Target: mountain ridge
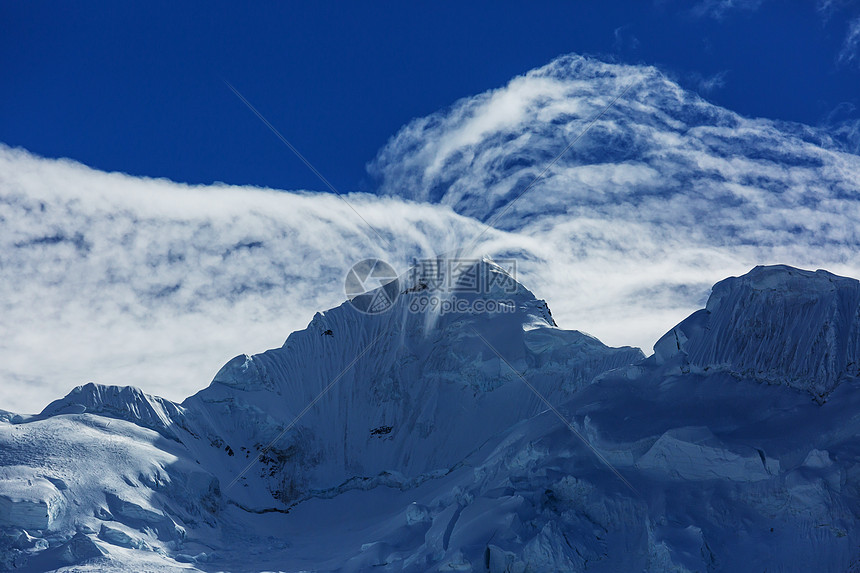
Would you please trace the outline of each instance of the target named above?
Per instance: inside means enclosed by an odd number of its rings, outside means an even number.
[[[701,570],[718,567],[739,570],[776,565],[841,570],[859,561],[860,453],[852,443],[860,422],[860,382],[850,364],[857,352],[858,280],[776,265],[716,283],[706,306],[667,332],[647,359],[638,349],[607,347],[591,336],[554,327],[546,305],[525,288],[491,291],[487,296],[513,301],[512,313],[431,314],[409,310],[423,291],[405,286],[389,312],[366,316],[349,303],[316,315],[305,330],[292,333],[281,348],[229,360],[205,389],[178,404],[133,389],[86,384],[46,407],[40,415],[0,424],[0,526],[5,567],[35,570],[74,564],[123,569],[145,561],[147,567],[246,570],[277,568],[335,571],[512,570]],[[730,526],[725,514],[745,515],[744,542]],[[491,262],[482,261],[478,272],[499,272]],[[550,412],[537,393],[558,407]],[[356,527],[342,525],[346,513]]]

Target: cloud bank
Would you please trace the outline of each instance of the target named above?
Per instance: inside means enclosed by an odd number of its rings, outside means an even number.
[[[405,271],[412,258],[471,249],[465,255],[517,256],[519,281],[547,300],[560,327],[589,331],[611,345],[633,344],[648,351],[660,335],[703,303],[713,282],[748,271],[755,264],[780,263],[859,276],[860,157],[839,150],[827,134],[808,127],[740,117],[681,88],[652,67],[615,65],[570,55],[513,80],[503,88],[458,101],[446,110],[411,122],[392,138],[368,168],[379,184],[378,195],[350,194],[348,200],[391,244],[385,246],[342,200],[328,193],[290,192],[231,186],[191,186],[94,170],[70,161],[47,160],[0,145],[0,408],[32,413],[76,385],[90,381],[133,385],[177,401],[206,385],[221,365],[234,355],[279,346],[291,331],[305,326],[314,313],[343,301],[343,280],[352,263],[374,255]],[[517,196],[598,113],[628,86],[629,90],[541,180],[516,201]],[[496,227],[481,235],[489,220]]]
[[[567,56],[512,80],[507,86],[457,102],[448,109],[410,123],[394,136],[369,166],[382,194],[451,206],[456,211],[537,241],[533,253],[538,259],[559,262],[555,272],[536,273],[532,286],[568,324],[582,327],[612,344],[637,343],[648,349],[647,340],[668,329],[674,319],[701,304],[710,284],[722,277],[742,273],[757,264],[780,263],[853,275],[860,275],[860,156],[841,151],[827,133],[801,125],[741,117],[683,89],[653,67],[608,64],[579,56]],[[615,97],[630,88],[534,186],[533,180]]]
[[[23,412],[36,412],[51,400],[88,381],[135,386],[178,401],[206,385],[221,365],[234,355],[280,346],[291,331],[305,327],[315,313],[343,302],[343,279],[352,263],[376,255],[404,269],[411,259],[454,247],[479,230],[479,224],[437,206],[420,206],[398,199],[356,195],[347,197],[354,207],[391,242],[395,250],[383,249],[374,233],[338,196],[223,186],[196,187],[93,170],[74,162],[49,160],[0,146],[0,359],[0,408]]]

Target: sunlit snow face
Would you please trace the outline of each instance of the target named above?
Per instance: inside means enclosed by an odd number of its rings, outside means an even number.
[[[516,258],[519,281],[548,302],[560,327],[586,330],[611,345],[632,344],[648,349],[661,334],[705,301],[711,283],[763,263],[783,263],[859,276],[860,157],[835,150],[825,134],[806,127],[746,119],[699,99],[649,67],[612,65],[571,56],[515,79],[501,89],[462,100],[447,110],[404,126],[369,166],[383,196],[347,195],[348,201],[390,244],[384,245],[344,201],[329,194],[278,192],[227,186],[194,187],[91,170],[71,162],[42,160],[20,151],[0,147],[0,355],[0,408],[32,412],[73,386],[89,381],[135,385],[176,400],[203,386],[231,355],[279,346],[289,332],[306,325],[313,313],[344,301],[343,279],[354,263],[375,256],[403,272],[413,259],[458,251],[464,257]],[[629,91],[586,130],[593,118],[627,87]],[[574,139],[576,143],[544,173],[555,157]]]

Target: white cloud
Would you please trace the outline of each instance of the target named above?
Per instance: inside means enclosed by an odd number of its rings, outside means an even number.
[[[841,47],[836,57],[836,64],[841,65],[850,65],[858,60],[858,48],[860,48],[860,16],[856,16],[856,10],[850,10],[851,6],[857,6],[857,0],[818,0],[816,7],[818,13],[824,25],[828,25],[832,21],[837,24],[847,22],[847,26]]]
[[[611,344],[634,343],[647,348],[657,333],[704,301],[709,285],[725,276],[744,272],[757,263],[785,263],[860,276],[860,231],[860,158],[828,145],[829,134],[806,127],[743,117],[711,104],[671,82],[653,67],[615,65],[573,56],[566,57],[516,79],[492,94],[463,100],[443,112],[413,122],[392,138],[369,168],[379,181],[381,192],[446,203],[460,213],[488,221],[504,213],[497,223],[500,228],[537,239],[534,252],[540,260],[554,261],[558,271],[536,271],[529,284],[548,301],[564,326],[585,329]],[[492,116],[491,102],[503,100],[508,91],[523,109],[508,110],[503,121],[481,130],[481,138],[451,146],[449,134],[470,125],[476,115]],[[610,100],[632,82],[633,87],[537,184],[511,206],[511,202]]]
[[[819,0],[816,4],[816,9],[825,24],[835,15],[844,9],[857,2],[857,0]]]
[[[708,94],[714,91],[725,87],[728,70],[724,70],[707,77],[696,74],[692,78],[694,81],[699,93]]]
[[[731,12],[736,11],[755,11],[760,7],[764,0],[701,0],[695,4],[691,10],[693,14],[698,17],[709,17],[717,19],[721,19]]]
[[[825,21],[827,20],[836,8],[837,4],[834,0],[818,0],[816,6],[817,10]]]
[[[232,355],[279,346],[291,331],[305,326],[313,314],[343,301],[342,281],[350,265],[368,256],[382,257],[403,271],[413,256],[452,252],[469,244],[493,218],[628,84],[634,86],[541,181],[512,206],[471,252],[518,256],[520,281],[548,302],[560,326],[588,331],[611,345],[632,344],[648,349],[661,334],[703,303],[712,283],[761,263],[784,263],[860,276],[860,157],[830,148],[827,135],[803,126],[748,119],[707,103],[649,67],[613,65],[571,56],[512,80],[508,86],[458,102],[448,110],[410,123],[391,139],[371,167],[387,196],[349,195],[349,201],[395,248],[385,252],[372,232],[337,196],[222,186],[196,187],[97,171],[69,161],[46,160],[0,145],[0,407],[29,413],[86,381],[134,385],[177,401],[205,385]]]
[[[370,256],[381,256],[404,270],[410,258],[450,250],[475,234],[481,225],[437,206],[420,206],[397,199],[355,195],[348,199],[369,222],[392,240],[395,251],[383,251],[374,233],[338,198],[330,194],[290,193],[239,187],[190,187],[165,181],[99,172],[72,162],[47,160],[0,146],[0,378],[0,408],[33,412],[77,385],[88,381],[137,386],[177,401],[205,386],[224,362],[240,352],[257,352],[281,345],[291,331],[305,327],[315,312],[343,302],[343,279],[352,263]]]
[[[613,32],[614,39],[613,44],[613,50],[616,52],[635,50],[639,48],[640,43],[638,38],[632,34],[627,33],[631,26],[629,25],[616,27]]]
[[[847,31],[841,48],[837,58],[839,63],[848,64],[854,63],[858,57],[858,48],[860,48],[860,17],[857,17],[849,22]]]

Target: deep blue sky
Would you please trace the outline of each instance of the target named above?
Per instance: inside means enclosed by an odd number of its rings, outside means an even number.
[[[839,8],[823,14],[814,1],[765,0],[757,9],[738,8],[716,15],[696,14],[685,1],[639,0],[623,2],[494,2],[278,3],[92,2],[84,3],[16,2],[0,2],[0,141],[48,157],[70,157],[97,168],[196,183],[223,182],[289,188],[325,188],[223,84],[228,79],[340,190],[368,189],[364,165],[403,123],[445,107],[459,98],[503,85],[511,78],[569,51],[623,62],[654,64],[695,90],[700,80],[724,72],[724,85],[704,94],[709,100],[744,114],[819,124],[841,103],[860,107],[860,60],[837,62],[851,20],[860,15],[857,2],[835,0]],[[856,108],[839,119],[860,116]]]

